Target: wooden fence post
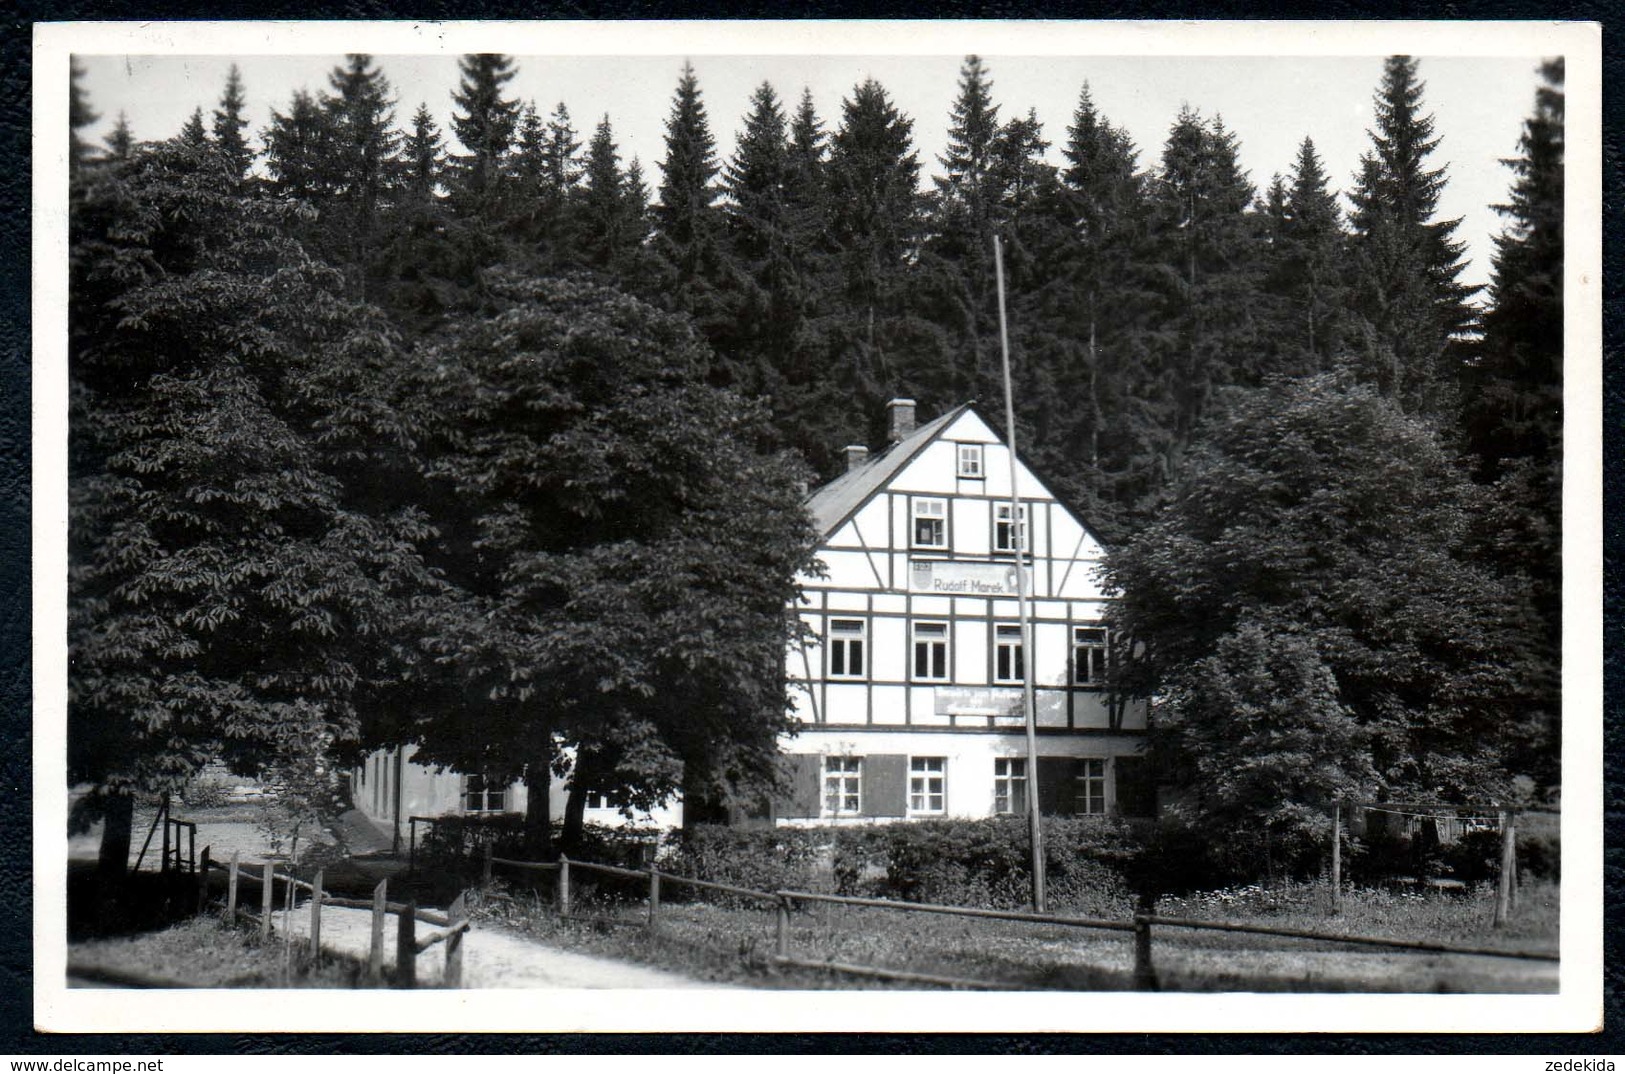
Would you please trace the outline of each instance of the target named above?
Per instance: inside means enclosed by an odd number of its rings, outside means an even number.
[[[272,919],[274,912],[274,863],[268,859],[263,865],[262,880],[261,911],[261,941],[269,939],[272,925]]]
[[[648,928],[651,934],[655,933],[658,928],[658,918],[661,892],[660,887],[660,873],[657,866],[651,864],[649,871],[650,878],[649,891]]]
[[[1152,954],[1151,917],[1155,909],[1155,896],[1142,892],[1134,919],[1134,956],[1133,987],[1139,991],[1157,991],[1157,983]]]
[[[170,870],[171,849],[170,844],[170,823],[168,812],[169,795],[166,791],[162,806],[164,817],[162,847],[162,859],[161,872],[167,874]]]
[[[382,978],[384,928],[387,915],[387,879],[380,880],[374,891],[373,897],[370,944],[368,966],[369,979],[376,983]]]
[[[203,851],[201,861],[203,866],[196,876],[197,898],[197,913],[201,915],[207,903],[209,875],[211,864],[211,846],[206,846]]]
[[[1515,835],[1512,811],[1503,809],[1499,814],[1502,836],[1500,862],[1493,926],[1499,928],[1505,925],[1510,915],[1513,874],[1516,868],[1515,851]]]
[[[1334,822],[1332,836],[1331,861],[1331,912],[1335,915],[1341,912],[1341,846],[1342,836],[1341,799],[1334,804]]]
[[[188,871],[196,871],[197,858],[195,844],[196,832],[196,824],[191,824],[188,828]],[[179,851],[178,840],[177,834],[177,855]]]
[[[237,909],[240,857],[240,850],[234,850],[231,857],[228,870],[228,893],[227,920],[234,924],[237,916]]]
[[[414,817],[409,819],[409,861],[408,876],[415,875],[415,861],[416,827],[417,819]]]
[[[493,874],[493,865],[492,861],[493,855],[492,842],[487,840],[484,844],[483,854],[482,887],[489,888],[492,882]]]
[[[790,954],[790,903],[787,897],[780,895],[776,908],[776,955],[781,958],[788,958]]]
[[[557,911],[560,917],[568,917],[570,910],[570,865],[568,857],[562,854],[559,856],[556,904]]]
[[[416,957],[415,925],[416,901],[412,900],[407,902],[399,914],[397,938],[397,987],[411,989],[416,987],[415,961]]]
[[[318,869],[313,879],[311,895],[310,920],[310,950],[313,961],[319,961],[320,955],[321,914],[323,898],[323,871]]]
[[[466,893],[460,893],[448,908],[448,931],[446,941],[446,965],[443,985],[449,988],[458,988],[462,987],[463,963],[463,942],[465,931],[458,926],[466,924],[468,917],[466,906]]]

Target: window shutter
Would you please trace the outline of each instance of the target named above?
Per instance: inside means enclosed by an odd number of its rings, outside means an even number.
[[[1152,817],[1156,815],[1155,788],[1150,775],[1149,765],[1143,756],[1117,756],[1114,761],[1116,782],[1116,801],[1118,814],[1129,817]]]
[[[863,760],[863,779],[862,794],[864,815],[876,817],[902,817],[906,815],[908,769],[907,755],[866,755]]]
[[[819,816],[821,805],[821,786],[822,756],[814,754],[793,754],[785,757],[782,762],[786,771],[788,788],[786,793],[782,793],[774,802],[775,812],[778,816],[800,818]]]
[[[1075,759],[1060,757],[1038,757],[1038,798],[1040,813],[1046,815],[1071,815],[1076,812],[1075,795]]]

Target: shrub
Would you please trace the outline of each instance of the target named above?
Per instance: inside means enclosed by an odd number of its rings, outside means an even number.
[[[816,890],[830,885],[819,881],[819,874],[829,868],[832,833],[826,830],[782,828],[762,829],[733,828],[719,825],[699,825],[687,831],[671,833],[664,868],[673,874],[765,892],[787,888]],[[710,891],[704,899],[732,904],[741,900]]]
[[[1519,829],[1515,835],[1517,860],[1521,876],[1554,881],[1560,880],[1561,839],[1559,832],[1554,825],[1549,831],[1526,831]]]

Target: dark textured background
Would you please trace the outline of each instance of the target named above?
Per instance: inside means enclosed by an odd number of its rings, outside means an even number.
[[[401,4],[370,0],[339,4],[262,0],[226,4],[191,1],[21,3],[8,4],[0,26],[0,506],[0,819],[0,1053],[108,1054],[197,1053],[276,1054],[319,1053],[765,1053],[1210,1053],[1528,1054],[1581,1057],[1625,1053],[1621,991],[1620,930],[1625,924],[1625,783],[1622,779],[1621,726],[1614,704],[1625,661],[1609,644],[1618,636],[1618,573],[1614,559],[1624,525],[1617,428],[1625,421],[1625,388],[1617,363],[1622,331],[1620,206],[1622,162],[1621,78],[1625,70],[1609,18],[1625,14],[1619,3],[1393,2],[1265,3],[1222,0],[1101,4],[826,2],[787,5],[766,0],[688,3],[644,2],[504,4],[463,0]],[[29,331],[31,26],[34,21],[184,19],[706,18],[1043,18],[1536,19],[1604,22],[1603,64],[1604,276],[1604,437],[1605,1003],[1608,1024],[1601,1035],[1189,1034],[998,1035],[760,1034],[626,1035],[39,1035],[32,1031],[31,686]]]

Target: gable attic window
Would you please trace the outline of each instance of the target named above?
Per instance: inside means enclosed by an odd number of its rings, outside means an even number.
[[[960,443],[957,450],[958,460],[957,473],[960,478],[981,479],[985,476],[983,468],[983,446],[979,444]]]
[[[829,624],[827,641],[828,655],[828,673],[830,678],[862,678],[865,673],[866,625],[863,619],[832,619]]]
[[[912,519],[913,547],[925,549],[946,549],[948,545],[946,533],[947,503],[945,499],[927,498],[917,498],[912,501]]]

